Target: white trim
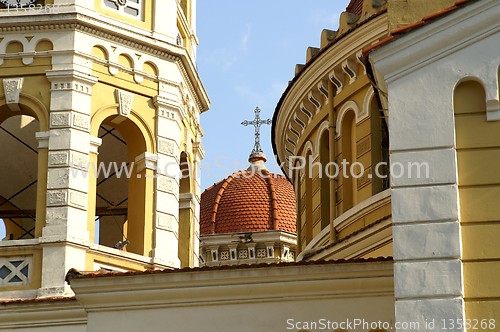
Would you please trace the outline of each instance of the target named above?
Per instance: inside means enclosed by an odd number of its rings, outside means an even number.
[[[318,127],[317,131],[318,135],[317,134],[315,149],[316,147],[316,154],[319,155],[320,153],[320,149],[321,137],[322,137],[325,130],[328,131],[329,129],[329,122],[330,121],[326,120]]]
[[[356,123],[360,122],[359,121],[359,108],[356,102],[355,102],[351,100],[343,104],[343,105],[339,112],[337,117],[336,128],[336,136],[339,137],[340,135],[340,130],[342,126],[342,122],[345,115],[348,111],[353,110],[355,113]]]
[[[363,103],[363,107],[361,112],[359,116],[359,121],[361,121],[368,117],[369,116],[371,116],[370,112],[371,110],[370,108],[372,100],[374,97],[374,90],[372,86],[371,85],[366,94]]]

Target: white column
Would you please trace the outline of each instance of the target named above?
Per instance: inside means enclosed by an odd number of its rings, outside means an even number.
[[[194,195],[193,204],[194,216],[194,221],[193,225],[194,231],[194,244],[193,248],[194,254],[194,265],[199,267],[200,243],[200,222],[199,218],[200,214],[201,190],[201,173],[200,164],[201,160],[205,157],[205,152],[201,143],[202,142],[195,142],[193,146],[194,162],[192,169],[194,181],[193,183],[194,187],[193,189]]]
[[[461,240],[459,218],[458,179],[457,172],[456,151],[454,147],[454,133],[453,110],[451,103],[452,87],[433,84],[434,75],[424,75],[418,82],[425,94],[408,96],[411,88],[404,83],[389,87],[390,141],[391,145],[391,173],[394,253],[394,275],[396,306],[396,319],[400,322],[419,322],[422,331],[432,329],[425,324],[435,323],[435,330],[442,330],[442,324],[464,319],[463,278],[461,256]],[[420,177],[415,166],[411,169],[411,165],[422,165]],[[464,331],[456,325],[454,331]],[[415,80],[407,80],[413,84]]]
[[[155,179],[155,215],[153,260],[155,263],[162,264],[174,267],[180,267],[180,262],[178,256],[179,204],[179,184],[180,162],[179,157],[180,153],[179,145],[181,137],[181,115],[176,105],[170,100],[158,96],[155,100],[155,104],[157,108],[156,131],[158,156],[157,173]]]
[[[47,77],[51,84],[51,91],[50,128],[48,140],[48,165],[46,225],[43,229],[41,241],[43,245],[42,278],[41,295],[50,295],[67,293],[69,289],[64,280],[66,272],[71,268],[85,269],[85,247],[89,242],[89,236],[87,228],[88,213],[87,208],[89,183],[86,169],[75,169],[72,165],[87,165],[91,148],[90,124],[91,102],[91,92],[92,86],[97,80],[90,76],[73,70],[47,71]]]

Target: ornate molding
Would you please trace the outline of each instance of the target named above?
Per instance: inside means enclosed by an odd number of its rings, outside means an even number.
[[[123,90],[117,89],[115,91],[118,104],[119,104],[119,114],[128,118],[131,112],[134,99],[134,94],[131,93]]]
[[[190,61],[184,62],[183,58],[187,59],[190,57],[184,49],[167,42],[159,42],[156,40],[149,40],[148,36],[140,35],[135,32],[112,24],[110,30],[119,32],[121,35],[111,35],[108,29],[102,28],[98,28],[103,22],[95,18],[79,13],[72,12],[67,14],[73,16],[68,19],[75,21],[66,23],[48,22],[42,24],[38,22],[22,22],[16,25],[0,26],[0,33],[11,32],[19,32],[48,31],[75,30],[87,33],[99,38],[105,39],[109,42],[114,42],[132,48],[136,51],[140,51],[150,55],[157,59],[170,60],[177,64],[183,79],[186,83],[188,89],[195,98],[195,103],[200,113],[204,111],[207,107],[202,102],[197,91],[191,82],[192,73],[188,73],[186,66],[195,69],[194,65],[190,66]],[[140,72],[136,78],[140,80],[140,76],[145,76]],[[203,96],[203,89],[201,93]]]
[[[44,131],[46,132],[38,132],[35,134],[38,142],[38,149],[48,149],[50,133],[49,131]]]
[[[24,78],[8,78],[3,80],[3,84],[6,102],[9,108],[14,111],[20,111],[19,103],[20,95],[23,86]]]

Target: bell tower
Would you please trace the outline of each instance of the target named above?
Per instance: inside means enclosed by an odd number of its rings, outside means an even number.
[[[69,269],[96,270],[101,268],[120,271],[198,266],[200,184],[198,166],[204,155],[201,139],[200,114],[208,109],[209,101],[196,70],[196,0],[32,0],[1,0],[0,5],[0,156],[0,220],[5,226],[5,237],[0,243],[0,299],[57,296],[72,294],[63,278]]]

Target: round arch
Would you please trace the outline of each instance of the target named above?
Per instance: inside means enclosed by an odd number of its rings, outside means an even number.
[[[363,107],[361,113],[360,113],[358,122],[362,120],[370,115],[371,105],[372,99],[373,99],[375,95],[373,87],[370,87],[365,95],[365,97],[363,103]]]
[[[39,123],[40,131],[49,131],[49,113],[46,108],[44,104],[37,99],[29,95],[21,93],[19,100],[19,106],[21,110],[21,113],[12,114],[11,112],[0,112],[0,123],[13,116],[18,115],[27,115],[32,117],[36,119]],[[3,108],[7,107],[5,96],[0,96],[0,108]]]
[[[142,118],[139,113],[132,109],[129,118],[119,115],[119,104],[112,104],[98,109],[91,119],[91,127],[90,134],[95,137],[97,137],[101,124],[105,122],[105,120],[114,116],[121,120],[121,121],[130,120],[138,129],[140,131],[146,147],[145,152],[154,153],[156,152],[154,136],[150,129]]]
[[[345,116],[348,111],[354,111],[355,115],[356,123],[358,122],[359,118],[359,108],[356,102],[352,101],[347,101],[342,107],[339,112],[337,117],[336,128],[336,136],[340,136],[340,129],[342,126],[342,122]]]
[[[315,153],[318,154],[320,153],[320,147],[321,137],[323,136],[324,132],[329,130],[329,121],[327,120],[323,121],[319,127],[318,126],[316,141],[315,147],[316,149]]]
[[[36,134],[41,131],[48,130],[47,112],[43,104],[29,95],[22,94],[18,105],[20,112],[10,112],[9,105],[5,103],[5,96],[0,97],[0,122],[2,138],[6,144],[2,145],[1,154],[10,156],[2,164],[2,175],[0,181],[0,219],[4,225],[6,235],[11,239],[15,240],[39,237],[45,218],[43,199],[38,201],[38,193],[46,192],[46,166],[40,163],[47,155],[47,149],[39,150]]]

